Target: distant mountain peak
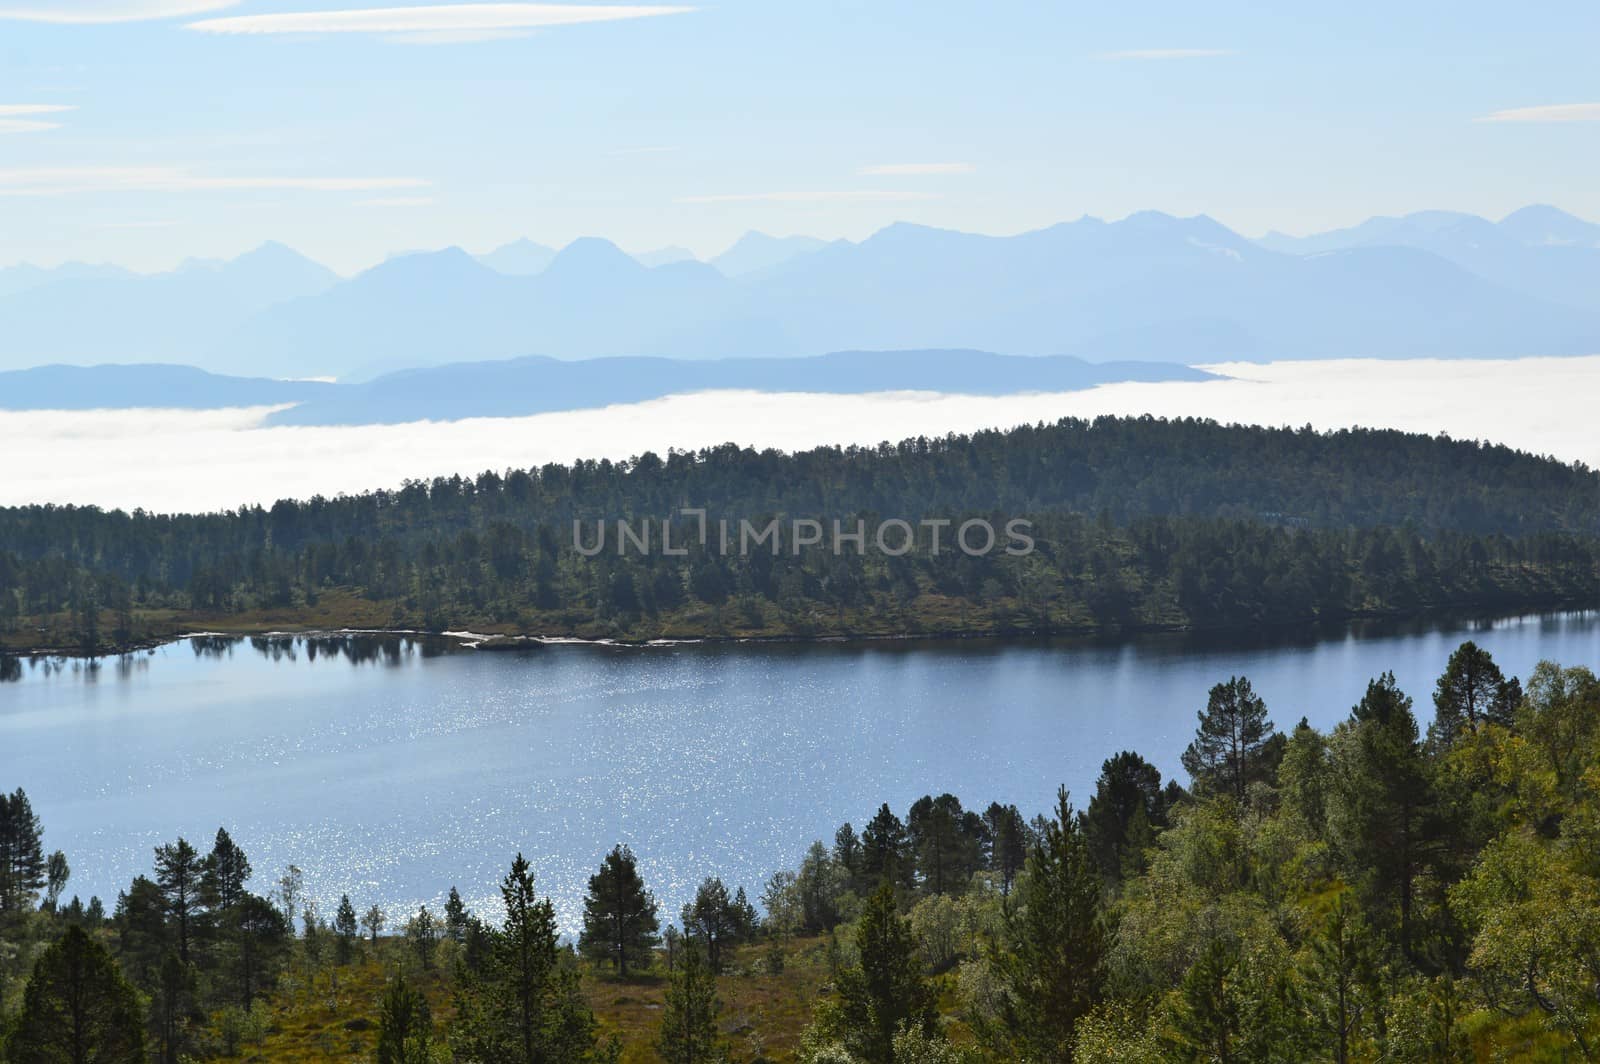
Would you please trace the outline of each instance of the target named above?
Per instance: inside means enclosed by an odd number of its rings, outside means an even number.
[[[536,242],[525,236],[479,256],[478,261],[497,272],[510,275],[536,275],[546,269],[557,253],[554,248]]]
[[[610,240],[598,237],[581,237],[571,242],[557,253],[544,272],[551,276],[587,277],[602,274],[632,274],[644,270],[643,266]]]
[[[726,250],[710,260],[710,264],[727,276],[734,277],[758,272],[827,246],[827,242],[819,238],[802,235],[778,237],[759,230],[751,230],[746,232]]]

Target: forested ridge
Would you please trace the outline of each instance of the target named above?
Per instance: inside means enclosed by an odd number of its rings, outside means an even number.
[[[243,845],[221,829],[206,848],[179,838],[155,847],[152,865],[111,903],[71,896],[69,855],[45,852],[46,831],[21,788],[0,797],[0,1061],[365,1060],[393,1064],[579,1064],[583,1062],[918,1064],[1596,1060],[1600,1054],[1600,680],[1588,669],[1541,662],[1526,678],[1506,677],[1484,649],[1465,642],[1450,657],[1431,694],[1416,700],[1382,674],[1331,731],[1287,722],[1239,675],[1217,683],[1201,706],[1181,785],[1131,750],[1111,754],[1081,810],[1066,795],[1033,817],[1013,805],[930,793],[899,813],[885,804],[798,852],[798,864],[754,885],[708,878],[679,912],[663,912],[625,843],[596,853],[580,926],[563,935],[537,885],[537,861],[509,860],[496,913],[470,912],[453,884],[413,911],[388,913],[347,895],[321,909],[307,887],[316,869],[253,870]]]
[[[1087,630],[1112,626],[1233,625],[1451,608],[1504,609],[1593,603],[1600,595],[1600,478],[1593,470],[1486,444],[1376,430],[1263,429],[1192,420],[1096,418],[859,448],[823,448],[792,454],[733,447],[411,482],[399,489],[194,516],[50,506],[0,508],[0,640],[13,647],[114,649],[204,622],[225,627],[356,625],[621,638]],[[897,558],[868,549],[726,552],[698,539],[686,507],[705,511],[710,522],[815,519],[825,528],[903,519],[916,529],[915,549]],[[618,552],[614,540],[595,558],[575,550],[574,521],[592,543],[598,522],[673,521],[673,543],[688,546],[687,556]],[[971,518],[1031,521],[1034,552],[971,557],[950,547],[951,529]],[[936,556],[927,519],[952,521]]]

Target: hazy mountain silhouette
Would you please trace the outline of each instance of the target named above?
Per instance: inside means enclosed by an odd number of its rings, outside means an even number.
[[[698,261],[696,255],[688,249],[680,246],[672,245],[634,256],[640,263],[648,267],[653,267],[688,261]]]
[[[853,349],[965,349],[1186,363],[1228,358],[1504,356],[1600,352],[1600,247],[1585,245],[1595,227],[1547,208],[1534,208],[1496,223],[1441,211],[1381,220],[1318,237],[1248,240],[1205,216],[1182,218],[1146,211],[1112,223],[1088,217],[1015,236],[995,237],[900,223],[858,242],[834,241],[730,277],[727,257],[647,267],[605,239],[583,238],[554,253],[537,273],[506,273],[456,248],[399,256],[346,281],[275,244],[223,265],[148,278],[62,279],[0,299],[0,364],[176,360],[249,376],[363,379],[400,368],[519,357],[536,352],[563,358],[642,356],[681,358],[790,357]],[[772,239],[752,235],[735,246],[769,250]],[[539,247],[519,241],[526,264],[532,266]]]
[[[0,297],[0,369],[61,361],[88,363],[162,360],[204,363],[217,338],[239,322],[274,303],[314,295],[335,286],[340,279],[333,272],[280,244],[269,243],[218,266],[196,266],[158,275],[72,277]]]
[[[498,272],[511,275],[532,275],[542,272],[556,255],[556,249],[523,238],[477,257],[481,263]]]
[[[1070,391],[1118,381],[1207,380],[1211,375],[1187,367],[1130,362],[1096,364],[1069,357],[1016,357],[976,351],[845,351],[801,359],[676,360],[635,357],[572,361],[540,357],[458,364],[399,372],[360,385],[285,381],[215,375],[191,367],[162,365],[49,366],[0,374],[0,409],[199,408],[300,404],[273,416],[271,423],[305,425],[399,423],[410,421],[509,416],[598,407],[711,389],[848,394],[908,390],[977,395]]]
[[[826,246],[826,241],[806,236],[774,237],[758,231],[749,231],[725,251],[710,260],[711,264],[726,276],[733,277],[756,273]]]
[[[1496,284],[1544,299],[1600,312],[1600,227],[1549,206],[1529,206],[1494,222],[1467,213],[1427,211],[1396,217],[1376,217],[1354,227],[1298,238],[1272,233],[1259,242],[1272,250],[1302,255],[1361,247],[1408,247],[1428,251]]]
[[[338,387],[332,384],[221,376],[187,366],[156,364],[77,366],[53,365],[0,373],[0,410],[72,410],[150,408],[204,409],[272,405],[304,401]]]
[[[0,298],[5,296],[62,280],[106,278],[127,278],[136,276],[133,272],[117,265],[68,262],[55,267],[41,267],[26,263],[0,268]]]

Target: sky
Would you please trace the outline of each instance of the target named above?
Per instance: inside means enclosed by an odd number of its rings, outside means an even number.
[[[1600,69],[1593,61],[1600,5],[1558,2],[1517,9],[1486,3],[1283,5],[1220,2],[1111,5],[999,0],[686,0],[682,3],[407,3],[403,0],[0,0],[0,262],[111,261],[141,269],[169,268],[184,258],[231,256],[272,238],[350,274],[400,250],[459,245],[478,252],[523,236],[554,245],[600,234],[637,253],[672,244],[714,255],[748,229],[858,239],[897,219],[990,233],[1014,233],[1089,214],[1113,219],[1141,209],[1208,214],[1246,234],[1314,232],[1380,215],[1440,207],[1497,217],[1532,202],[1600,219]]]

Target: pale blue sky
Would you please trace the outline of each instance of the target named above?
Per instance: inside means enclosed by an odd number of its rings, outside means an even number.
[[[110,260],[148,269],[279,239],[347,272],[401,249],[459,244],[476,251],[522,236],[557,245],[581,235],[606,235],[633,252],[673,243],[713,254],[747,229],[857,238],[896,219],[1003,234],[1090,214],[1114,218],[1142,208],[1210,215],[1253,236],[1273,227],[1300,233],[1427,207],[1497,216],[1536,201],[1600,219],[1600,68],[1593,60],[1600,6],[1559,2],[1517,10],[1502,3],[1287,5],[1195,2],[1131,5],[953,0],[685,0],[682,12],[617,11],[579,0],[554,16],[640,15],[530,30],[506,25],[553,17],[528,5],[410,4],[392,0],[0,0],[0,261]],[[319,34],[274,32],[312,25]]]

